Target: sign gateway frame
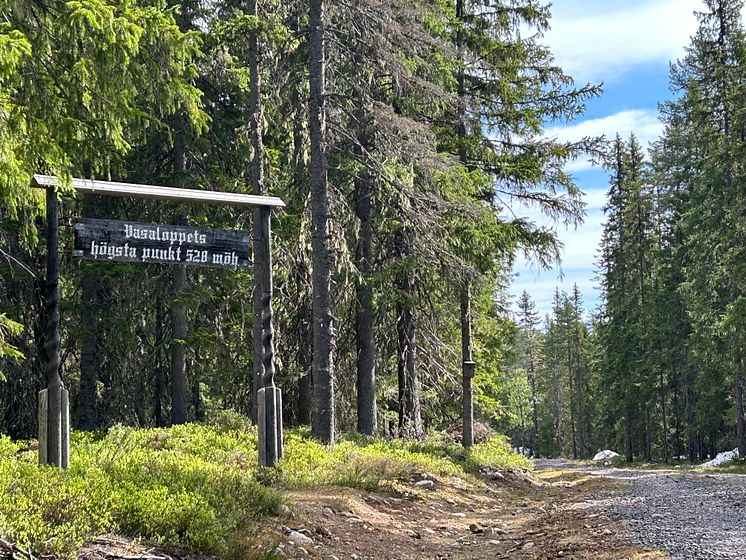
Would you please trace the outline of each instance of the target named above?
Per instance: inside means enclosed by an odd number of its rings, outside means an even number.
[[[255,252],[252,264],[248,256],[248,232],[227,233],[220,245],[229,256],[230,267],[224,263],[188,262],[175,261],[170,264],[192,264],[244,269],[253,264],[255,290],[252,298],[261,304],[262,314],[254,314],[255,331],[261,332],[262,362],[254,365],[262,386],[255,389],[257,396],[257,420],[259,435],[259,465],[272,468],[282,456],[283,438],[281,393],[275,384],[274,336],[271,300],[273,293],[271,253],[271,212],[283,209],[286,204],[278,197],[128,183],[72,178],[70,182],[77,193],[254,208],[253,232]],[[29,186],[46,190],[47,245],[45,351],[47,388],[39,393],[39,462],[65,468],[69,467],[69,398],[60,375],[61,358],[59,296],[58,212],[57,187],[63,183],[56,176],[34,175]],[[184,242],[188,241],[189,232],[209,231],[203,228],[186,227],[187,233],[180,229],[184,226],[161,226],[175,233],[178,242],[180,232],[185,234]],[[235,263],[234,255],[241,261],[237,249],[246,241],[246,258],[244,263]],[[85,218],[78,223],[93,225],[97,222],[118,222]],[[83,253],[78,255],[86,258],[85,247],[78,248],[76,230],[76,250]],[[138,224],[147,228],[159,227],[159,224]],[[230,230],[211,230],[224,233]]]

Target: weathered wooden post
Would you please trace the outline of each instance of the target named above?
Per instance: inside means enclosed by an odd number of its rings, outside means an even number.
[[[47,388],[39,393],[38,417],[39,423],[39,463],[52,465],[67,469],[69,465],[69,392],[64,388],[60,374],[60,342],[59,325],[60,321],[59,304],[58,227],[57,195],[54,186],[46,187],[47,247],[46,297],[46,309],[47,315],[44,347],[47,361],[45,370],[47,382]]]
[[[272,275],[271,240],[271,209],[266,207],[256,208],[255,216],[258,220],[254,227],[256,253],[254,257],[254,272],[257,277],[254,298],[261,298],[262,356],[261,372],[262,386],[257,393],[257,418],[259,449],[259,464],[263,467],[273,467],[282,456],[283,451],[282,414],[281,390],[275,385],[274,340],[272,305],[273,286]]]
[[[465,361],[462,363],[463,373],[463,419],[462,417],[463,426],[462,443],[464,447],[470,447],[474,444],[473,431],[473,424],[474,420],[473,407],[473,389],[472,382],[475,372],[476,363],[473,361]]]

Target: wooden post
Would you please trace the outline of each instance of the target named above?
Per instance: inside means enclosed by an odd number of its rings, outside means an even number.
[[[46,308],[47,315],[46,328],[46,338],[44,346],[47,361],[45,370],[48,388],[39,394],[39,464],[49,464],[67,469],[69,462],[69,399],[67,390],[64,388],[60,374],[60,336],[58,244],[58,218],[56,193],[54,187],[46,188],[47,245]]]
[[[261,467],[273,467],[283,454],[282,429],[282,406],[281,391],[275,386],[274,341],[273,317],[271,303],[273,292],[271,248],[271,210],[263,206],[255,214],[260,220],[254,225],[256,254],[254,258],[257,280],[254,298],[261,297],[262,386],[257,393],[257,419],[259,442],[259,462]]]

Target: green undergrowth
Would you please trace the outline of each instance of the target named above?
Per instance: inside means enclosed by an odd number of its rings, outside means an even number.
[[[373,490],[388,489],[392,482],[410,479],[425,472],[437,476],[456,476],[476,473],[484,468],[503,469],[527,469],[531,466],[527,459],[512,452],[509,442],[504,436],[496,436],[485,442],[474,446],[469,452],[446,436],[438,434],[421,441],[399,440],[385,440],[352,434],[346,435],[339,444],[331,448],[320,445],[312,440],[307,430],[296,430],[285,436],[285,456],[279,468],[270,474],[274,483],[289,487],[324,485],[337,485]]]
[[[98,534],[115,531],[137,538],[179,546],[190,551],[233,558],[261,558],[250,539],[261,519],[287,512],[283,504],[283,490],[305,486],[336,485],[374,490],[390,488],[391,482],[410,479],[424,472],[439,476],[463,475],[484,468],[528,468],[526,460],[512,453],[506,438],[498,437],[474,447],[467,455],[459,445],[437,437],[418,442],[388,441],[351,435],[332,448],[314,443],[305,429],[286,431],[285,457],[276,469],[258,469],[256,430],[240,419],[230,415],[211,425],[194,424],[164,429],[134,429],[117,426],[100,435],[73,433],[69,471],[37,466],[37,453],[25,442],[15,442],[0,436],[0,536],[40,554],[73,558],[84,542]]]

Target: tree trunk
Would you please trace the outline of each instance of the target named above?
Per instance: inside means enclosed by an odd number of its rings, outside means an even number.
[[[401,437],[410,438],[420,438],[423,434],[419,386],[416,365],[416,330],[415,319],[412,311],[407,305],[397,304],[399,318],[397,323],[398,345],[399,349],[398,358],[399,400],[399,433]]]
[[[182,424],[188,422],[188,385],[186,367],[186,352],[185,341],[187,334],[187,307],[184,294],[187,284],[187,268],[183,265],[173,265],[172,270],[172,285],[171,328],[172,332],[171,353],[171,367],[172,401],[171,420],[172,424]],[[174,149],[174,169],[178,177],[177,181],[180,187],[184,187],[184,182],[186,170],[186,151],[183,137],[185,125],[183,116],[177,115],[174,119],[175,138]]]
[[[647,462],[652,462],[652,426],[650,409],[650,405],[646,403],[645,414],[645,458]]]
[[[415,283],[411,273],[405,265],[399,281],[401,293],[400,300],[397,304],[397,323],[398,357],[397,363],[399,386],[399,432],[401,437],[418,438],[422,436],[423,432],[420,398],[420,391],[416,363],[416,322],[413,310],[415,291]],[[398,240],[397,254],[400,259],[406,259],[411,253],[409,234],[405,231],[400,233]]]
[[[467,448],[474,444],[473,427],[474,422],[473,399],[473,390],[472,381],[474,373],[472,338],[471,286],[471,282],[467,279],[462,287],[460,308],[461,314],[462,369],[463,400],[462,407],[462,421],[463,425],[462,438],[462,445]]]
[[[98,429],[97,399],[97,384],[99,365],[98,341],[101,334],[98,330],[99,323],[98,310],[98,291],[99,275],[88,266],[84,265],[81,280],[81,321],[83,328],[81,339],[80,372],[80,383],[77,408],[78,428],[84,431],[94,431]]]
[[[746,458],[746,421],[744,417],[744,410],[743,389],[742,374],[744,363],[742,358],[735,372],[734,391],[736,410],[737,445],[740,458]]]
[[[536,447],[538,440],[538,435],[539,431],[537,385],[535,370],[535,365],[532,347],[529,350],[529,380],[531,391],[532,419],[532,431],[530,439],[531,453],[532,456],[536,456]]]
[[[154,419],[156,427],[160,427],[164,426],[163,408],[163,400],[165,393],[166,382],[164,373],[163,347],[165,339],[164,333],[165,319],[163,300],[162,294],[159,292],[156,298],[155,350],[156,354],[154,390]]]
[[[679,399],[679,385],[677,379],[677,374],[674,369],[673,380],[674,380],[673,395],[673,401],[675,429],[674,442],[674,458],[678,460],[683,454],[682,439],[681,414]]]
[[[360,434],[375,435],[377,431],[375,348],[373,293],[370,276],[372,271],[372,192],[370,175],[364,168],[355,180],[355,211],[360,224],[359,240],[356,263],[360,278],[357,285],[356,334],[357,348],[357,429]],[[362,159],[370,148],[367,126],[369,121],[362,107],[358,114],[359,123],[357,155]]]
[[[98,345],[101,335],[98,331],[100,322],[99,291],[100,276],[96,270],[84,265],[81,280],[81,321],[83,328],[81,340],[80,373],[80,382],[77,411],[78,419],[78,428],[85,431],[95,431],[98,427],[97,381],[100,364]],[[82,210],[83,217],[92,217],[96,214],[94,197],[90,195],[83,195]],[[92,175],[91,167],[89,162],[84,162],[83,167],[83,174],[86,179],[90,179]]]
[[[266,195],[266,187],[264,182],[263,137],[263,109],[261,101],[261,76],[259,66],[259,54],[258,33],[255,29],[249,35],[249,56],[250,90],[249,109],[251,122],[252,166],[251,182],[253,195]],[[257,255],[261,254],[263,241],[260,235],[261,208],[255,208],[253,212],[253,253],[254,257],[253,274],[253,362],[254,368],[252,398],[252,419],[256,423],[257,403],[257,391],[263,387],[264,368],[263,359],[264,358],[262,316],[263,311],[262,298],[262,291],[265,283],[262,277],[262,263],[258,262]],[[257,16],[257,0],[248,0],[247,5],[248,16]]]
[[[306,373],[301,376],[298,383],[298,422],[300,425],[311,426],[311,412],[312,390],[312,380],[309,370],[313,362],[304,360],[301,365]]]
[[[313,337],[314,347],[313,370],[313,399],[312,432],[315,438],[325,444],[334,444],[335,400],[333,355],[335,338],[331,308],[331,267],[329,245],[329,211],[327,177],[327,158],[325,80],[324,0],[310,0],[309,22],[310,30],[309,38],[310,120],[309,124],[311,152],[310,192],[311,196],[313,267]]]
[[[669,462],[668,422],[667,413],[665,387],[665,381],[662,367],[660,371],[661,407],[663,433],[662,437],[663,457],[665,463]]]
[[[172,289],[173,297],[171,313],[171,328],[172,332],[171,353],[171,373],[172,395],[171,424],[175,425],[187,423],[188,419],[188,385],[186,367],[186,352],[185,339],[187,335],[187,307],[183,297],[187,283],[187,271],[185,265],[175,265],[172,269]]]
[[[628,410],[625,420],[624,442],[625,450],[625,458],[628,463],[632,463],[634,459],[633,452],[632,437],[631,415]]]

